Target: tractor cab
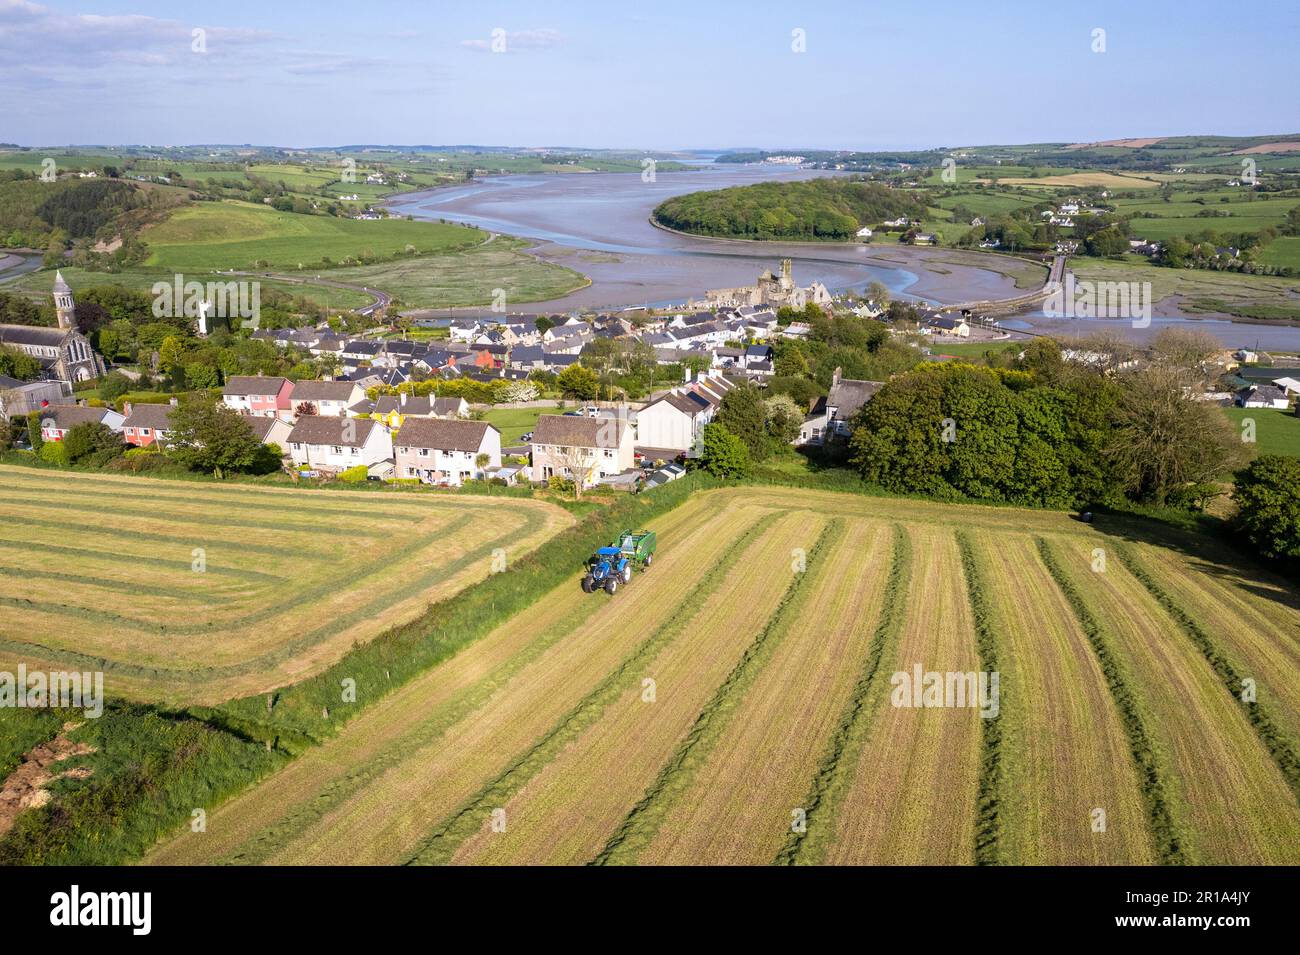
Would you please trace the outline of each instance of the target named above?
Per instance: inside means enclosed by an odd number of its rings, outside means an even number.
[[[638,533],[625,531],[609,546],[599,548],[586,562],[587,571],[582,580],[583,590],[589,593],[602,588],[612,596],[621,584],[631,583],[634,565],[644,570],[652,563],[656,540],[653,532],[645,531]]]

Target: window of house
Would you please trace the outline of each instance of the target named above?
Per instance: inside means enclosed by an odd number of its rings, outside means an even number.
[[[429,456],[429,449],[425,448],[418,448],[418,456],[425,457]]]
[[[337,454],[343,454],[343,449],[339,446],[332,446],[332,453]]]
[[[150,436],[151,432],[150,428],[140,428],[139,431],[140,436]]]

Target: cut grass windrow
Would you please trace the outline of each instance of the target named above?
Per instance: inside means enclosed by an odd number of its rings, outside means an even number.
[[[1242,677],[1227,657],[1216,645],[1204,628],[1182,608],[1146,569],[1128,547],[1116,544],[1115,550],[1123,565],[1135,579],[1139,581],[1196,646],[1223,683],[1230,696],[1240,705],[1252,726],[1274,760],[1292,792],[1300,803],[1300,761],[1286,737],[1260,702],[1244,702],[1239,694],[1243,687]]]
[[[1131,754],[1140,776],[1142,794],[1146,804],[1149,827],[1158,859],[1163,865],[1182,865],[1188,862],[1172,817],[1169,800],[1151,737],[1143,721],[1135,695],[1099,621],[1085,602],[1081,593],[1056,556],[1051,544],[1045,538],[1037,537],[1036,542],[1043,563],[1070,605],[1099,662],[1124,727]]]
[[[633,672],[686,629],[697,611],[745,555],[751,545],[772,527],[779,515],[769,514],[756,522],[703,574],[677,604],[675,613],[639,644],[631,654],[530,747],[415,845],[407,855],[406,864],[430,865],[448,863],[464,841],[481,829],[485,807],[503,804],[507,798],[551,761],[560,750],[598,720],[608,706],[622,695],[626,676]]]
[[[770,658],[774,645],[786,635],[799,616],[798,612],[806,603],[810,590],[805,584],[811,577],[820,580],[818,561],[846,535],[843,520],[833,520],[822,531],[807,554],[805,571],[795,574],[766,623],[699,713],[689,732],[641,799],[634,806],[591,863],[595,865],[630,863],[657,832],[669,813],[675,797],[680,797],[692,773],[724,734],[734,710],[734,701],[738,701]]]
[[[999,847],[1002,726],[1000,717],[981,719],[982,748],[977,805],[975,860],[978,865],[998,864]],[[996,639],[994,635],[993,610],[988,595],[988,573],[968,532],[959,529],[955,534],[960,553],[974,625],[977,649],[983,671],[991,674],[999,671]]]
[[[803,803],[805,811],[805,833],[790,831],[774,863],[788,865],[814,861],[819,841],[808,836],[828,828],[817,826],[823,815],[833,813],[837,794],[841,796],[849,774],[845,768],[852,766],[860,750],[871,721],[868,699],[886,647],[896,642],[904,619],[906,591],[911,567],[911,545],[907,534],[901,525],[894,525],[890,567],[884,590],[881,613],[862,674],[855,685],[815,775],[808,795]],[[819,842],[824,851],[824,839]]]

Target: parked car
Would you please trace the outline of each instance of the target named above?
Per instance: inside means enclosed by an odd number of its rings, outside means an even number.
[[[529,432],[522,434],[519,439],[520,442],[525,443],[531,442],[534,436],[534,432],[530,431]]]

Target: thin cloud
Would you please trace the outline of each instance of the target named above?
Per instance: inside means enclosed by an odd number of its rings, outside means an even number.
[[[534,29],[519,31],[506,31],[498,27],[488,39],[466,39],[460,41],[461,46],[478,51],[491,52],[504,40],[506,52],[515,51],[547,49],[562,45],[568,39],[557,30],[549,28]]]

